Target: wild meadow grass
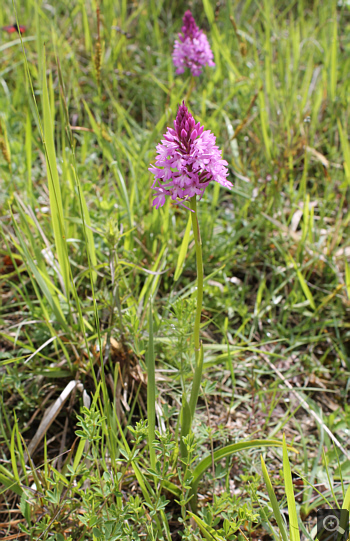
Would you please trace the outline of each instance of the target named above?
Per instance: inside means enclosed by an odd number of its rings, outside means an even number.
[[[3,540],[152,540],[315,539],[317,508],[350,508],[349,391],[350,360],[349,311],[350,302],[349,223],[350,146],[348,141],[350,18],[348,2],[250,0],[229,2],[152,0],[128,3],[124,0],[23,1],[16,4],[6,0],[0,11],[0,25],[26,24],[24,34],[1,32],[0,101],[0,400],[0,533]],[[203,249],[203,307],[194,332],[203,349],[202,376],[198,380],[193,334],[197,300],[196,244],[190,212],[168,201],[159,209],[152,208],[152,176],[147,168],[155,161],[156,146],[172,122],[183,99],[196,121],[213,133],[228,165],[232,191],[211,182],[196,208]],[[177,75],[172,60],[173,46],[187,8],[204,31],[214,54],[215,67],[205,67],[201,76]],[[193,388],[199,397],[187,409]]]

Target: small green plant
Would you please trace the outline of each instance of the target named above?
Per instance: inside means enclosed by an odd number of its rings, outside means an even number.
[[[277,533],[269,521],[268,523],[271,531],[276,541],[282,537],[283,541],[288,541],[289,537],[293,541],[299,541],[301,534],[311,535],[307,532],[300,516],[300,505],[296,502],[293,485],[292,474],[285,437],[283,435],[283,471],[285,494],[287,500],[289,521],[289,536],[287,525],[281,513],[279,505],[272,486],[272,484],[262,456],[261,458],[262,470],[272,509],[273,516],[277,523],[278,529]],[[350,510],[350,484],[347,488],[346,493],[343,482],[341,486],[343,493],[343,503],[341,507],[334,493],[333,486],[330,490],[323,494],[315,487],[311,487],[320,496],[310,510],[325,503],[332,510],[332,505],[327,497],[331,496],[334,500],[334,507],[341,509],[341,508]],[[302,475],[300,475],[304,482],[308,482]],[[328,469],[326,464],[324,465],[328,475]]]

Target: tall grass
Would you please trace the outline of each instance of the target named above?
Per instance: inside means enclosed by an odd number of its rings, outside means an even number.
[[[21,4],[5,3],[0,13],[0,26],[17,21],[28,26],[24,36],[1,34],[0,107],[1,228],[0,263],[0,448],[0,501],[5,511],[0,528],[3,539],[21,535],[23,539],[169,539],[181,534],[184,539],[242,539],[266,529],[277,539],[307,535],[306,519],[314,520],[316,507],[334,502],[349,508],[347,440],[349,413],[347,399],[350,283],[348,233],[349,222],[348,199],[350,160],[348,137],[348,8],[345,3],[298,0],[290,5],[270,0],[229,3],[193,2],[193,14],[212,44],[216,66],[192,83],[189,74],[176,77],[171,60],[172,45],[187,5],[160,0],[130,4],[123,0],[56,2],[49,4],[28,0]],[[192,398],[187,394],[197,375],[191,334],[197,296],[195,246],[188,214],[168,203],[157,212],[151,209],[149,164],[154,161],[155,147],[185,96],[195,118],[216,134],[235,186],[230,194],[209,186],[201,202],[198,216],[205,267],[202,316],[196,319],[203,346],[203,376]],[[303,482],[302,495],[296,494],[294,470]],[[275,490],[283,467],[285,494]],[[288,506],[289,531],[280,512]],[[97,48],[101,52],[98,75],[95,62]]]

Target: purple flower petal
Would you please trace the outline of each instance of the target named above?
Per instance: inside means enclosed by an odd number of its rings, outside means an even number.
[[[227,179],[228,173],[226,161],[222,159],[221,152],[216,144],[216,137],[208,130],[204,131],[200,123],[196,123],[194,119],[183,102],[179,108],[174,124],[174,129],[168,128],[161,143],[157,145],[157,153],[155,165],[151,165],[149,170],[154,176],[154,182],[151,188],[155,190],[155,197],[153,204],[157,209],[164,205],[166,196],[171,196],[172,200],[183,206],[183,202],[196,195],[203,196],[205,189],[212,180],[228,188],[232,188],[232,183]]]

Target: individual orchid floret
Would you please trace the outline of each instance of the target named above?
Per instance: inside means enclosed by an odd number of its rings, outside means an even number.
[[[177,68],[176,73],[180,74],[184,73],[186,67],[190,68],[192,76],[199,76],[202,72],[202,66],[206,65],[211,66],[215,66],[213,59],[213,54],[206,36],[203,31],[198,28],[192,15],[191,11],[188,10],[184,15],[183,20],[182,33],[177,34],[179,39],[175,40],[173,55],[173,61],[176,68]]]
[[[208,130],[204,131],[203,126],[196,122],[183,102],[179,108],[174,124],[174,129],[168,127],[163,140],[157,146],[157,153],[155,165],[151,165],[149,169],[155,177],[152,187],[155,191],[155,197],[153,204],[157,209],[164,204],[167,196],[181,205],[195,195],[203,196],[205,189],[211,181],[215,181],[227,188],[232,188],[232,183],[227,180],[228,173],[226,161],[222,159],[221,152],[216,144],[216,137]]]

